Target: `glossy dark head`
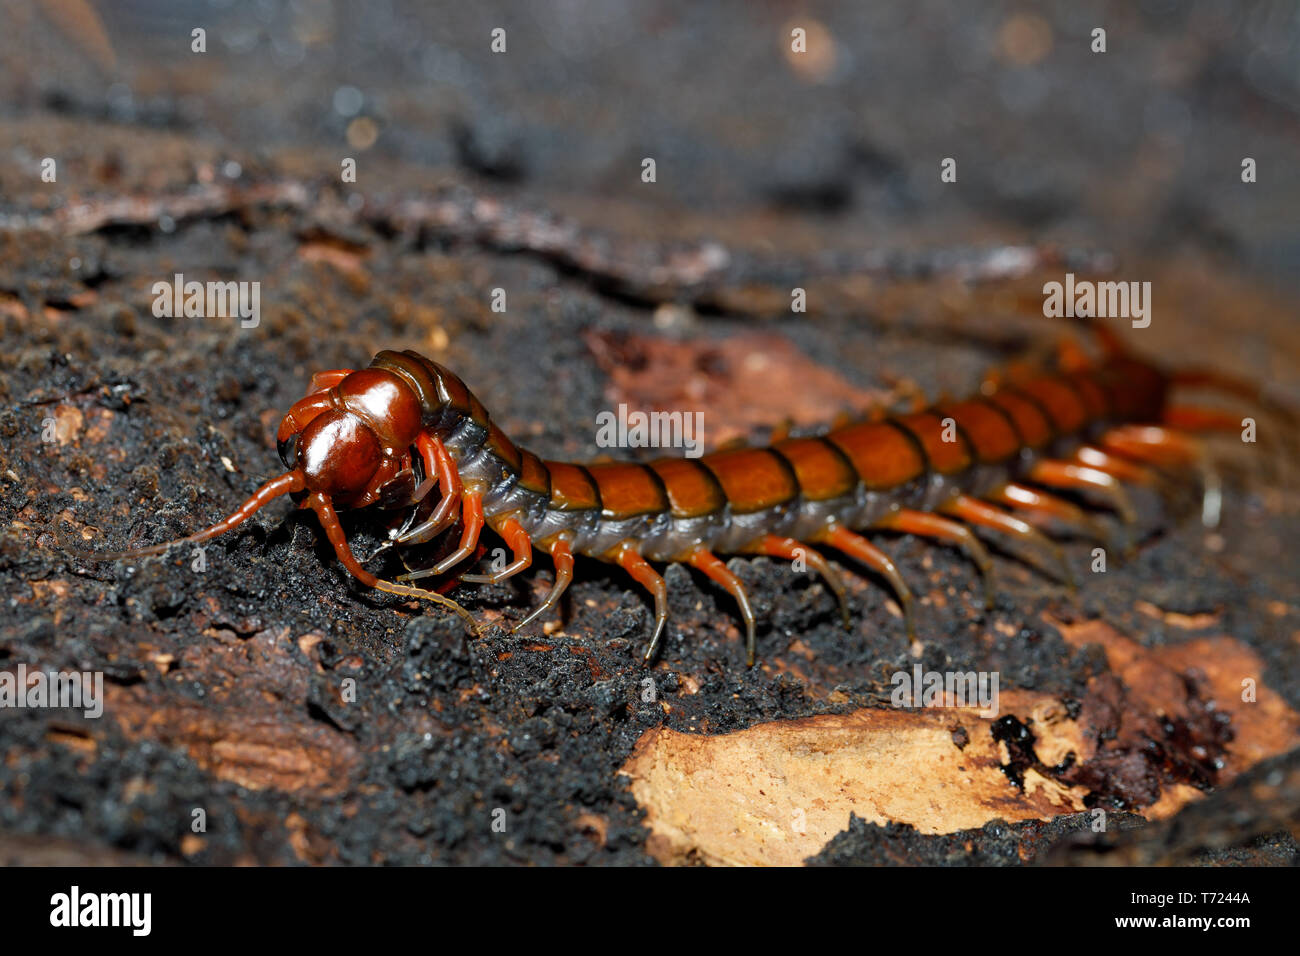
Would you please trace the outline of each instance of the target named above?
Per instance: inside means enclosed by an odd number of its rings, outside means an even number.
[[[369,368],[349,373],[335,386],[308,395],[293,406],[283,419],[277,434],[277,448],[286,468],[301,473],[307,493],[323,493],[343,506],[360,507],[384,499],[391,490],[384,487],[400,473],[409,471],[410,449],[421,429],[421,408],[419,399],[401,376],[382,369]]]
[[[439,364],[413,351],[397,352],[387,350],[378,352],[369,369],[390,372],[405,382],[419,399],[425,425],[432,431],[444,437],[450,434],[468,418],[486,429],[489,422],[487,411],[478,399],[457,375]]]

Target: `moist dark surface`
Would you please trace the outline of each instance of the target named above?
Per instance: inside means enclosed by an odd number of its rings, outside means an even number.
[[[38,5],[19,9],[0,47],[0,533],[0,666],[104,671],[110,702],[103,720],[52,710],[0,710],[0,857],[153,862],[650,864],[642,815],[618,772],[642,732],[657,725],[711,734],[838,709],[888,706],[889,674],[916,663],[880,581],[853,575],[849,633],[823,587],[767,558],[735,562],[761,620],[758,667],[748,670],[731,597],[680,566],[667,569],[672,619],[647,703],[639,657],[651,623],[647,598],[617,569],[581,560],[556,633],[507,631],[551,584],[547,563],[507,585],[454,591],[490,627],[470,641],[456,617],[357,587],[335,561],[316,523],[283,502],[209,548],[200,574],[188,549],[139,562],[92,564],[60,553],[53,530],[61,521],[114,549],[176,538],[228,513],[278,467],[273,429],[316,370],[364,366],[380,348],[415,348],[458,372],[514,440],[551,460],[596,458],[594,417],[620,400],[607,356],[632,373],[659,353],[691,356],[695,374],[735,400],[707,408],[709,432],[766,437],[743,413],[778,386],[746,392],[725,343],[750,333],[783,337],[826,375],[882,394],[906,379],[931,397],[975,392],[987,367],[1019,359],[1063,331],[1040,315],[1043,279],[1115,257],[1121,277],[1154,281],[1156,320],[1127,340],[1160,363],[1224,366],[1296,402],[1297,87],[1273,37],[1300,40],[1261,3],[1198,12],[1124,4],[1107,9],[1112,51],[1103,62],[1085,51],[1090,23],[1069,5],[1044,8],[1054,54],[1035,59],[1013,12],[907,5],[907,14],[834,3],[816,13],[837,40],[837,64],[816,83],[784,64],[785,16],[744,6],[666,4],[629,14],[633,24],[512,13],[512,5],[369,18],[342,6],[327,22],[295,22],[288,4],[259,19],[229,10],[211,21],[206,59],[188,52],[188,21],[146,3],[103,22],[112,63],[92,22],[52,25]],[[999,670],[1006,685],[1077,699],[1108,666],[1095,650],[1071,648],[1050,621],[1101,618],[1149,649],[1221,633],[1254,650],[1267,685],[1300,709],[1296,567],[1300,522],[1277,474],[1228,442],[1223,527],[1209,538],[1190,507],[1145,506],[1137,555],[1105,575],[1084,575],[1077,601],[1021,564],[999,557],[999,603],[983,617],[971,568],[957,553],[907,536],[881,539],[917,592],[926,669]],[[1074,778],[1121,821],[1108,839],[1121,847],[1160,788],[1188,782],[1211,794],[1125,852],[1142,862],[1295,863],[1291,755],[1256,768],[1267,791],[1227,787],[1193,754],[1232,752],[1212,714]],[[817,858],[831,863],[1087,861],[1088,850],[1050,850],[1080,824],[1067,818],[938,837],[854,820]],[[155,318],[150,287],[177,274],[262,282],[262,320]],[[1047,270],[968,286],[1019,246],[1050,247]],[[340,85],[359,88],[378,135],[374,146],[334,108]],[[378,546],[385,528],[362,513],[344,519],[358,555]],[[509,59],[491,58],[485,38],[498,22],[509,25]],[[956,155],[958,184],[940,185],[939,160]],[[340,159],[358,158],[358,183],[338,183]],[[1255,185],[1239,181],[1246,149],[1262,170]],[[1009,745],[1009,778],[1037,757]],[[808,288],[809,312],[790,314],[791,287]],[[58,157],[58,183],[38,179],[43,156]],[[642,157],[658,158],[657,183],[640,182]],[[1080,542],[1066,550],[1081,573],[1090,549]],[[787,404],[807,413],[804,389],[790,388]]]

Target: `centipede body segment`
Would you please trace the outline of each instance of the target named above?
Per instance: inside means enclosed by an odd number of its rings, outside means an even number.
[[[666,584],[656,565],[690,565],[731,594],[744,621],[749,662],[754,663],[756,620],[744,584],[722,561],[729,555],[762,555],[789,560],[805,558],[844,607],[844,582],[818,549],[827,548],[882,577],[894,592],[910,635],[914,630],[912,592],[888,553],[866,535],[879,531],[908,533],[949,545],[965,553],[984,580],[987,602],[993,601],[992,563],[980,537],[990,531],[1010,541],[1039,568],[1065,582],[1073,580],[1060,548],[1041,528],[1052,527],[1097,540],[1107,539],[1092,511],[1061,495],[1078,493],[1132,523],[1127,485],[1152,481],[1162,465],[1194,463],[1202,452],[1187,429],[1224,427],[1222,419],[1169,403],[1173,379],[1104,338],[1105,356],[1094,363],[1062,362],[1062,367],[996,384],[973,397],[903,414],[850,422],[813,437],[785,437],[768,447],[731,448],[700,457],[589,464],[549,461],[515,445],[492,420],[486,407],[456,374],[413,351],[380,351],[366,369],[317,372],[307,395],[292,406],[277,430],[278,451],[288,471],[269,482],[227,519],[183,540],[202,541],[231,530],[275,497],[287,493],[316,513],[340,562],[363,584],[440,603],[473,620],[453,600],[408,582],[447,574],[468,582],[500,582],[531,567],[538,550],[551,557],[555,585],[519,627],[554,609],[573,577],[576,554],[619,565],[653,597],[654,627],[644,655],[650,660],[662,642],[668,617]],[[460,526],[460,535],[443,561],[388,582],[367,571],[352,553],[336,511],[369,506],[406,514],[385,545],[406,552]],[[502,538],[511,555],[509,563],[488,574],[467,574],[485,528]],[[100,558],[161,553],[170,543]]]

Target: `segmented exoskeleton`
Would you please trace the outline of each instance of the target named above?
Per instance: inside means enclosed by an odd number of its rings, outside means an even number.
[[[1079,491],[1098,496],[1126,523],[1134,519],[1125,483],[1157,483],[1154,466],[1184,466],[1202,461],[1202,450],[1189,431],[1235,427],[1238,419],[1221,412],[1169,404],[1169,391],[1176,384],[1219,385],[1241,394],[1257,394],[1250,386],[1210,373],[1166,374],[1126,353],[1112,337],[1103,335],[1104,359],[1088,363],[1077,349],[1053,370],[1001,382],[966,400],[844,424],[816,437],[784,437],[768,447],[719,450],[699,458],[665,458],[647,463],[577,464],[543,460],[514,444],[492,421],[484,405],[455,373],[414,352],[381,351],[366,369],[325,371],[313,376],[309,393],[285,414],[276,438],[287,472],[264,485],[229,518],[181,541],[198,542],[227,532],[285,492],[316,513],[340,561],[363,583],[394,593],[434,600],[468,616],[454,601],[430,590],[378,578],[356,561],[339,523],[336,508],[412,509],[404,526],[391,531],[388,546],[405,549],[423,544],[461,523],[459,545],[433,567],[404,574],[398,582],[449,574],[476,554],[485,525],[506,541],[514,560],[493,574],[459,574],[459,581],[499,582],[529,567],[537,548],[551,555],[556,579],[545,600],[517,626],[522,627],[555,606],[572,579],[575,554],[618,564],[653,595],[655,624],[644,658],[655,655],[668,617],[667,588],[654,563],[683,562],[700,570],[734,596],[746,625],[749,662],[755,659],[755,619],[745,587],[717,555],[753,554],[804,560],[827,581],[844,609],[844,585],[817,546],[834,548],[885,577],[898,598],[909,634],[913,633],[911,592],[892,560],[859,532],[884,529],[938,539],[963,548],[983,574],[991,602],[991,560],[972,528],[1002,533],[1064,580],[1070,575],[1058,546],[1035,526],[1045,519],[1084,535],[1102,535],[1089,511],[1053,492]],[[134,557],[163,551],[171,542],[101,558]]]

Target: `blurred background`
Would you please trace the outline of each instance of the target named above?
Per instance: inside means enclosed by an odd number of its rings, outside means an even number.
[[[636,202],[666,230],[677,213],[763,208],[831,218],[849,242],[881,244],[914,234],[948,238],[997,234],[1103,241],[1109,248],[1160,249],[1187,243],[1230,254],[1252,269],[1292,277],[1300,254],[1300,6],[1289,0],[1121,0],[1111,3],[630,2],[343,3],[326,0],[125,0],[12,0],[0,38],[0,117],[50,116],[169,131],[264,156],[302,147],[426,167],[453,166],[545,196],[550,207],[599,220],[603,202]],[[942,158],[958,160],[958,189],[939,182]],[[1254,157],[1262,189],[1241,184],[1241,161]],[[649,190],[640,180],[640,161],[654,156],[658,182]],[[806,29],[807,54],[791,53],[791,29]],[[191,30],[206,29],[206,54],[191,53]],[[506,30],[506,53],[491,52],[491,31]],[[1106,30],[1106,53],[1092,53],[1094,28]],[[86,140],[87,161],[104,160]]]

